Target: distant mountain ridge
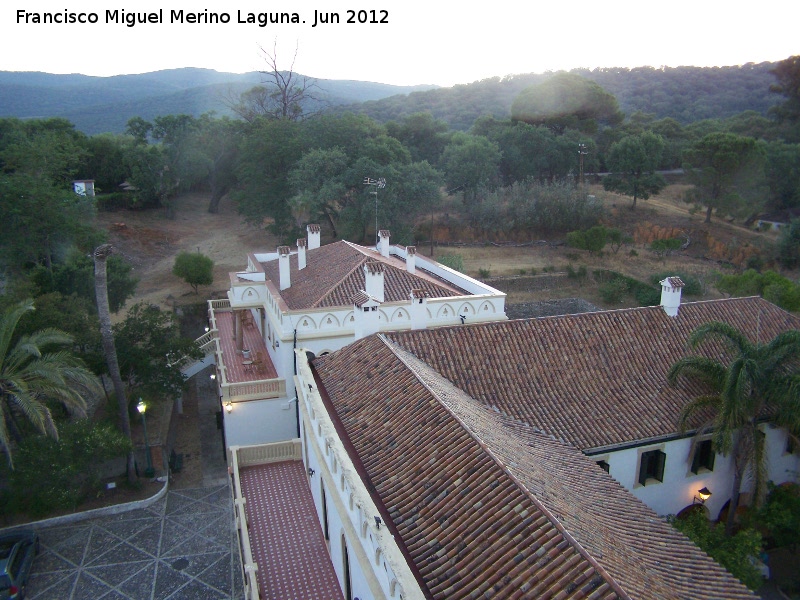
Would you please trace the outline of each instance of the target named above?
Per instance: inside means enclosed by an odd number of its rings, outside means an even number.
[[[231,114],[224,100],[226,95],[236,95],[260,83],[264,76],[257,72],[241,74],[226,73],[200,68],[183,68],[158,71],[144,74],[98,77],[76,74],[62,75],[39,72],[18,72],[0,71],[0,117],[36,118],[61,117],[68,119],[80,130],[88,134],[107,132],[118,133],[123,131],[128,120],[136,115],[148,120],[160,115],[186,113],[196,116],[214,110],[218,115]],[[369,82],[317,79],[328,103],[338,105],[381,99],[390,96],[435,88],[431,85],[401,86]]]
[[[88,134],[123,131],[128,120],[136,115],[148,120],[160,115],[185,113],[196,116],[213,110],[219,115],[231,114],[225,101],[262,82],[264,76],[257,72],[235,74],[200,68],[181,68],[141,74],[98,77],[74,74],[60,75],[37,72],[0,72],[0,117],[38,118],[63,117],[74,123],[78,129]],[[763,63],[726,67],[626,68],[578,69],[571,71],[594,81],[616,96],[623,111],[629,115],[637,111],[654,114],[656,118],[671,117],[684,124],[702,119],[731,117],[749,109],[763,115],[781,99],[768,91],[775,79],[770,72],[777,63]],[[543,81],[553,73],[538,74],[530,73],[488,79],[446,88],[431,85],[401,86],[361,81],[317,79],[326,101],[337,112],[355,112],[365,114],[381,122],[399,120],[416,112],[428,111],[454,129],[467,130],[482,114],[508,119],[512,101],[524,88]]]
[[[770,108],[782,100],[768,89],[776,80],[770,72],[778,63],[763,62],[727,67],[654,67],[578,69],[569,71],[594,81],[617,98],[623,112],[630,115],[638,111],[653,114],[658,119],[670,117],[684,124],[704,119],[725,118],[750,110],[765,115]],[[400,120],[416,112],[427,111],[454,129],[468,130],[477,117],[488,115],[503,119],[509,118],[512,101],[526,87],[541,83],[554,73],[529,73],[490,78],[468,84],[411,93],[405,97],[390,97],[338,109],[359,112],[381,122]]]

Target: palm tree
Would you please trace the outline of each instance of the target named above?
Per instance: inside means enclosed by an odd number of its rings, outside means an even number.
[[[95,376],[68,350],[48,349],[67,346],[73,342],[70,335],[55,329],[43,329],[22,337],[12,346],[15,331],[21,316],[34,309],[33,300],[27,300],[7,310],[0,322],[0,447],[7,455],[9,465],[13,467],[12,452],[12,440],[19,442],[22,436],[16,419],[23,417],[42,433],[58,438],[58,433],[47,400],[58,401],[71,410],[80,414],[86,410],[86,394],[100,391],[100,386]]]
[[[101,336],[103,350],[117,400],[121,431],[129,441],[132,440],[127,398],[120,372],[111,323],[107,284],[107,258],[112,254],[113,248],[109,243],[96,247],[94,253],[95,275],[95,287]],[[135,457],[132,443],[126,459],[128,481],[132,483],[136,481]]]
[[[695,348],[705,341],[720,340],[733,351],[732,361],[727,365],[715,359],[702,356],[688,356],[676,362],[669,371],[668,378],[672,384],[682,375],[706,385],[709,392],[694,398],[684,407],[679,422],[680,430],[685,432],[698,416],[707,419],[697,432],[712,431],[712,445],[715,451],[726,456],[732,454],[734,461],[734,475],[726,529],[726,534],[731,535],[738,505],[743,477],[749,466],[753,479],[755,500],[758,505],[764,498],[766,479],[766,458],[764,448],[764,435],[758,428],[759,422],[767,417],[778,425],[786,427],[793,436],[800,432],[800,335],[800,331],[792,330],[781,333],[765,344],[751,342],[741,331],[725,323],[711,322],[694,329],[689,338],[690,347]]]

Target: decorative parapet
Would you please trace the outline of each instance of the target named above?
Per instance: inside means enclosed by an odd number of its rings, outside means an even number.
[[[230,470],[233,481],[233,492],[235,523],[239,540],[243,567],[245,600],[259,600],[260,596],[256,573],[259,567],[254,560],[249,535],[245,506],[246,500],[242,492],[239,474],[238,452],[233,451],[229,453]]]
[[[321,397],[305,351],[296,349],[298,372],[295,380],[303,423],[309,425],[305,430],[309,446],[308,451],[316,456],[316,464],[322,466],[327,473],[319,475],[328,480],[327,488],[331,493],[330,499],[343,507],[344,512],[337,509],[343,522],[348,521],[355,531],[356,539],[350,540],[361,547],[356,553],[365,555],[373,578],[373,598],[420,600],[425,596],[389,528],[380,526],[375,517],[382,514],[358,473],[341,439]],[[334,501],[334,493],[339,497]]]

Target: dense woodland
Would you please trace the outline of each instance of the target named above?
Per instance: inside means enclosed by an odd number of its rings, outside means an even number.
[[[92,211],[119,208],[164,208],[169,216],[172,198],[189,190],[208,190],[212,214],[225,194],[230,194],[243,217],[292,241],[309,221],[325,222],[333,235],[363,242],[374,235],[376,190],[380,223],[390,223],[396,240],[412,242],[420,217],[435,212],[444,192],[462,198],[464,217],[475,227],[494,234],[527,231],[532,235],[559,233],[597,218],[575,185],[581,173],[603,172],[605,188],[630,196],[632,207],[666,185],[658,171],[683,169],[694,188],[687,199],[708,212],[745,218],[800,206],[800,136],[797,119],[797,57],[776,64],[714,69],[613,69],[509,78],[391,98],[373,105],[404,106],[397,119],[380,122],[366,113],[326,109],[318,100],[319,83],[274,69],[264,74],[269,82],[242,93],[228,105],[235,117],[177,114],[128,119],[125,134],[86,135],[62,118],[0,121],[0,165],[2,169],[0,214],[10,227],[1,250],[7,273],[25,272],[34,267],[56,268],[74,247],[83,253],[103,237],[92,225]],[[95,179],[99,196],[93,200],[68,193],[71,179]],[[657,112],[626,112],[613,90],[625,95],[629,104]],[[378,190],[363,183],[365,177],[386,179],[387,186]],[[747,105],[751,97],[761,109],[736,113],[737,101]],[[705,99],[711,89],[730,99],[717,105]],[[442,106],[460,106],[465,111],[436,118]],[[679,110],[683,121],[664,115],[669,105]],[[738,81],[738,93],[720,83]],[[663,82],[661,89],[648,83],[657,75]]]

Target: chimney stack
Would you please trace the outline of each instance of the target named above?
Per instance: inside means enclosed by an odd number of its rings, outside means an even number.
[[[406,251],[406,268],[407,272],[414,274],[415,273],[416,251],[416,246],[407,246]]]
[[[668,316],[673,317],[677,317],[681,301],[681,291],[685,284],[678,276],[664,278],[660,283],[662,287],[661,301],[661,305]]]
[[[390,234],[389,230],[379,230],[379,238],[378,249],[381,255],[385,257],[389,257]]]
[[[412,289],[409,295],[410,303],[409,309],[411,321],[411,329],[414,330],[426,329],[428,321],[427,301],[428,293],[421,289]]]
[[[320,247],[320,232],[321,230],[319,224],[311,224],[307,226],[308,244],[308,250],[312,250]]]
[[[306,266],[306,252],[307,242],[305,238],[297,239],[298,257],[298,270],[303,270]]]
[[[290,287],[290,248],[287,246],[279,246],[277,250],[279,257],[279,286],[281,291],[282,291]]]
[[[365,292],[370,296],[374,298],[380,302],[384,302],[384,265],[376,261],[369,261],[364,264],[365,282]]]

